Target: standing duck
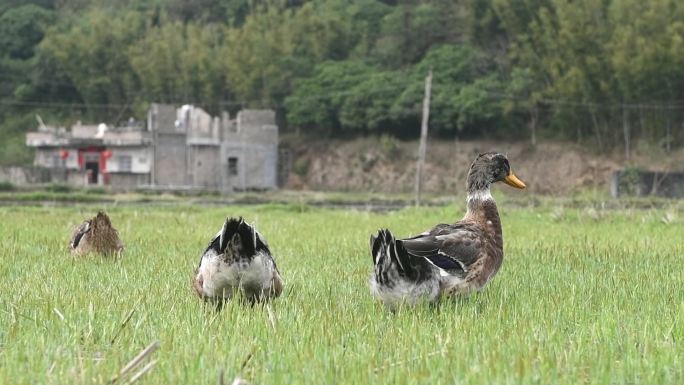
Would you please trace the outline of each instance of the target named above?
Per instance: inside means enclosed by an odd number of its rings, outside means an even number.
[[[498,153],[479,154],[471,166],[467,178],[467,211],[463,219],[453,224],[439,224],[430,230],[411,238],[397,240],[389,230],[380,230],[377,236],[371,236],[371,252],[374,264],[374,271],[370,280],[371,293],[391,308],[402,302],[413,304],[422,301],[434,302],[442,295],[463,294],[482,289],[497,273],[503,261],[503,241],[501,224],[496,204],[490,192],[490,187],[493,183],[502,182],[519,189],[525,188],[525,184],[514,175],[505,156]]]
[[[232,298],[235,293],[241,292],[248,301],[252,303],[280,296],[283,289],[283,282],[272,255],[264,238],[255,228],[247,223],[241,218],[228,218],[219,232],[211,241],[202,256],[193,281],[193,286],[198,295],[203,299],[219,303],[224,300]]]
[[[94,218],[84,221],[74,232],[71,238],[69,247],[72,255],[80,256],[92,252],[101,254],[107,256],[112,254],[121,252],[124,247],[116,229],[112,225],[110,218],[104,212],[100,211]]]

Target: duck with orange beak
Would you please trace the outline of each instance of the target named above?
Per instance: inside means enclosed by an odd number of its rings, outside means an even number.
[[[496,204],[490,192],[491,185],[497,182],[503,182],[515,188],[524,189],[526,185],[512,173],[508,159],[500,153],[485,153],[479,155],[471,165],[467,178],[467,211],[462,220],[452,224],[439,224],[427,231],[414,237],[397,240],[389,230],[384,229],[371,239],[371,252],[375,268],[370,279],[371,294],[392,308],[401,303],[415,304],[422,301],[435,302],[442,296],[464,294],[482,289],[498,272],[503,262],[503,240],[501,223]]]

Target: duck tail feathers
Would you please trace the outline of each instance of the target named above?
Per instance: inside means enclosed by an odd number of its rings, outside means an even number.
[[[382,277],[387,275],[390,270],[394,269],[401,275],[407,275],[411,267],[408,255],[403,248],[390,231],[385,228],[379,231],[377,236],[371,237],[371,251],[375,268],[376,275],[379,281],[383,281]]]
[[[371,238],[371,250],[375,267],[376,280],[381,283],[385,281],[390,271],[394,270],[400,276],[412,281],[422,281],[429,278],[432,274],[430,265],[425,259],[410,255],[404,246],[402,240],[397,240],[389,230],[384,229],[379,231],[377,236]]]
[[[408,253],[401,240],[396,240],[390,231],[382,229],[378,232],[377,236],[371,237],[371,251],[374,262],[374,269],[369,282],[372,295],[379,299],[387,305],[393,307],[400,302],[414,304],[424,298],[430,301],[435,301],[439,294],[439,281],[430,264],[422,258],[413,256]]]
[[[251,256],[255,254],[256,243],[256,233],[253,227],[245,222],[243,218],[239,217],[240,218],[228,218],[224,224],[219,236],[219,249],[224,252],[228,247],[240,250],[242,254]]]

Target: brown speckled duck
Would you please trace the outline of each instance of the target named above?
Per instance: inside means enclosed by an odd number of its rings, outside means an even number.
[[[496,204],[490,192],[491,184],[501,181],[515,188],[523,189],[526,185],[514,175],[505,156],[498,153],[479,154],[471,166],[467,178],[467,211],[463,219],[453,224],[439,224],[430,230],[411,238],[396,240],[389,230],[380,230],[377,236],[371,237],[371,252],[374,264],[374,271],[370,280],[371,293],[389,307],[402,303],[414,304],[420,301],[434,302],[442,295],[463,294],[482,289],[497,273],[503,261],[503,241],[501,224]]]
[[[71,254],[79,256],[92,252],[101,254],[106,256],[121,252],[124,246],[118,234],[117,230],[113,228],[110,218],[105,213],[100,211],[94,218],[84,221],[74,232],[71,238],[69,247]]]

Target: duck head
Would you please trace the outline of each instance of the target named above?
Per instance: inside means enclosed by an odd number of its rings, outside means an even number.
[[[513,187],[520,189],[524,189],[526,185],[512,173],[508,159],[502,154],[494,152],[479,154],[472,164],[469,171],[467,179],[467,191],[469,195],[481,192],[488,192],[491,184],[498,182],[503,182]]]

